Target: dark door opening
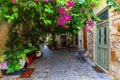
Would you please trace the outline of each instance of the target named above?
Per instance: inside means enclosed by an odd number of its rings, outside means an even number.
[[[87,49],[87,33],[83,31],[83,47],[86,51]]]
[[[62,35],[60,39],[61,45],[61,47],[66,47],[66,35]]]

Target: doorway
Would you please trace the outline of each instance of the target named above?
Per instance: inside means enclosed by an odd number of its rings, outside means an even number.
[[[61,48],[65,48],[66,46],[66,35],[61,35],[60,39],[61,47]]]
[[[97,23],[97,27],[96,36],[97,41],[95,42],[97,42],[96,45],[96,52],[95,57],[96,55],[96,60],[97,64],[101,66],[103,69],[108,70],[109,68],[109,28],[108,13],[108,9],[106,10],[101,14],[100,13],[99,18],[103,19],[102,20],[102,24],[101,22],[99,23]]]
[[[98,25],[97,28],[97,37],[96,35],[97,39],[97,49],[96,58],[97,64],[98,64],[106,70],[108,70],[109,64],[109,36],[108,29],[109,25],[108,27],[108,22],[106,22],[106,23],[102,25]]]
[[[83,31],[83,43],[82,41],[83,45],[83,47],[86,51],[87,49],[87,32]]]

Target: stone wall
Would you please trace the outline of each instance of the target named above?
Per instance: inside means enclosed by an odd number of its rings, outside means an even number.
[[[71,34],[67,34],[66,37],[66,46],[70,46],[75,47],[76,46],[75,42],[76,43],[75,37]]]
[[[111,8],[109,11],[109,16],[110,24],[109,22],[110,27],[109,25],[110,31],[110,66],[109,64],[110,68],[110,73],[115,76],[118,77],[119,76],[120,78],[120,13],[114,12],[113,8],[112,10]]]
[[[89,57],[93,62],[94,60],[94,31],[91,31],[87,33],[87,48],[89,52],[90,52]]]

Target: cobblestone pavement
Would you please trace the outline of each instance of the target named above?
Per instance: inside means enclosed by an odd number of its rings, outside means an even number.
[[[52,51],[47,49],[49,48],[45,48],[44,50],[44,54],[43,58],[35,59],[29,67],[34,68],[35,68],[35,70],[32,75],[30,79],[21,79],[24,80],[112,80],[112,78],[108,75],[104,73],[97,73],[89,64],[85,62],[86,63],[82,63],[76,59],[76,57],[77,53],[68,51],[67,49],[60,49]]]

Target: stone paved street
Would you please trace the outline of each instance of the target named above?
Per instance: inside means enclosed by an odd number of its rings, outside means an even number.
[[[34,72],[31,77],[31,79],[21,79],[24,80],[112,80],[112,78],[106,74],[102,73],[98,73],[87,63],[86,62],[82,64],[81,62],[76,59],[76,57],[77,53],[69,51],[66,49],[60,49],[52,51],[50,50],[46,47],[44,50],[44,54],[43,58],[41,58],[35,59],[29,67],[34,68],[36,68]]]
[[[86,62],[82,64],[81,62],[76,59],[76,57],[77,53],[68,51],[69,50],[64,49],[60,49],[53,51],[47,49],[49,48],[45,48],[44,51],[44,57],[39,59],[34,60],[34,61],[30,67],[34,67],[37,69],[34,72],[34,73],[31,78],[35,80],[112,80],[111,77],[110,77],[106,74],[102,73],[98,73],[87,63]]]

